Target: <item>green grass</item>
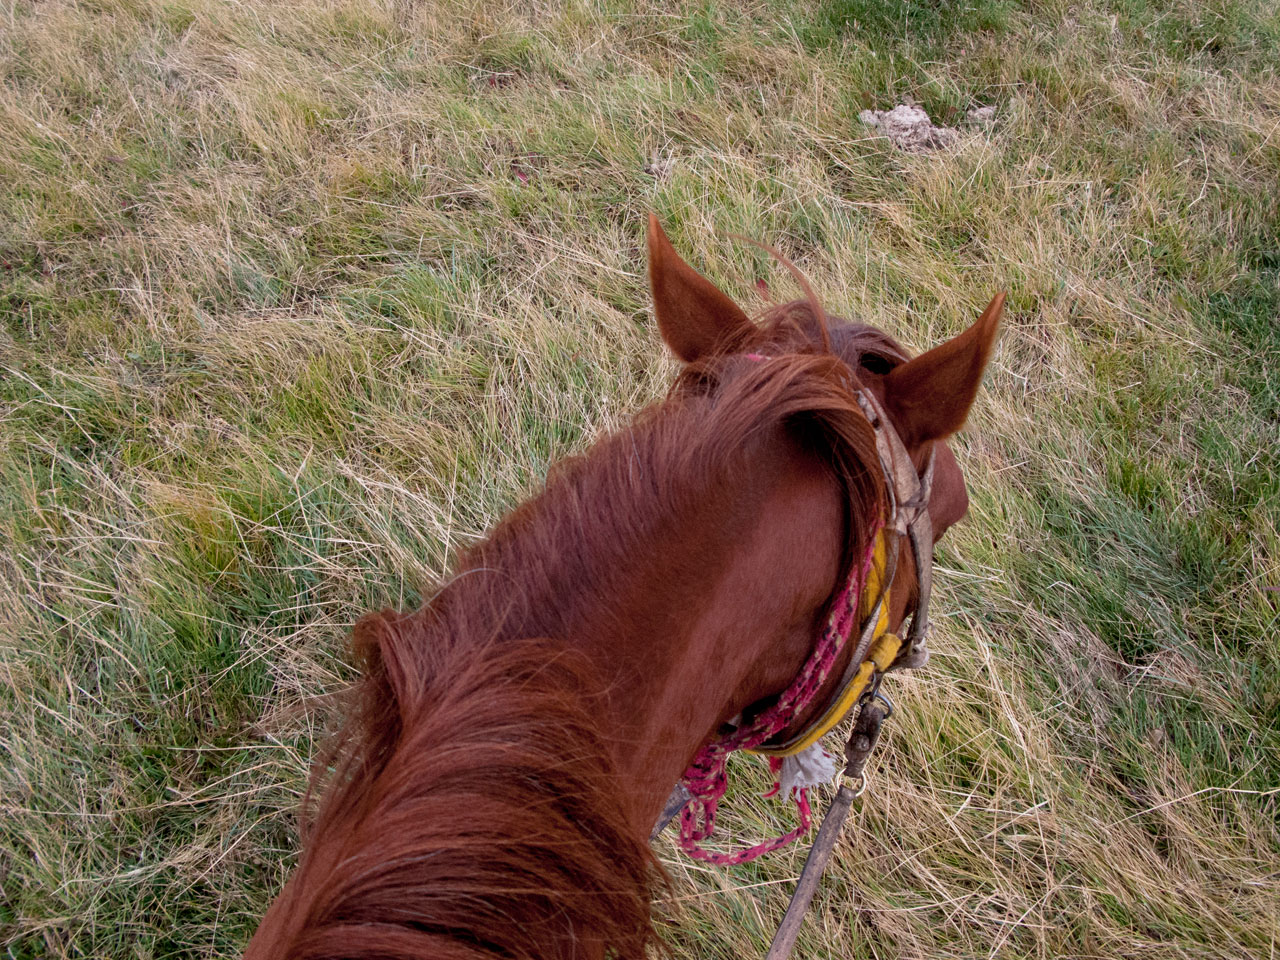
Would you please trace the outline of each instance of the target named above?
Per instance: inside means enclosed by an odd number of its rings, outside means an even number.
[[[329,694],[351,678],[341,652],[348,624],[371,606],[417,604],[461,548],[536,486],[550,464],[659,395],[671,375],[647,309],[641,240],[644,214],[656,209],[688,258],[752,308],[758,279],[787,296],[791,282],[731,231],[772,242],[805,270],[830,304],[923,349],[963,328],[998,287],[1011,290],[1005,333],[969,427],[956,442],[974,507],[939,548],[936,655],[927,672],[893,681],[900,709],[802,937],[797,957],[1273,957],[1280,924],[1280,642],[1280,345],[1280,16],[1263,0],[908,3],[863,0],[649,3],[219,2],[212,0],[0,1],[0,530],[0,937],[10,958],[235,956],[296,857],[295,814]],[[780,916],[802,851],[723,871],[684,860],[667,838],[658,843],[674,883],[658,909],[676,957],[758,956]],[[869,134],[857,112],[908,101],[965,132],[954,152],[907,157]],[[765,776],[747,760],[724,823],[743,840],[783,829],[790,813],[754,796]],[[964,126],[973,104],[996,106],[992,127]]]

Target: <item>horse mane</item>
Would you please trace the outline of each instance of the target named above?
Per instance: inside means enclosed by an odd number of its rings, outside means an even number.
[[[579,692],[600,686],[584,657],[553,640],[531,639],[474,645],[444,642],[410,618],[384,613],[364,617],[354,631],[353,644],[365,670],[358,700],[361,708],[326,757],[338,760],[308,834],[297,878],[305,882],[280,909],[290,914],[291,943],[271,955],[300,959],[396,957],[469,960],[560,956],[574,940],[608,943],[620,957],[641,958],[650,935],[648,892],[653,859],[647,847],[625,831],[600,731]]]
[[[626,619],[619,604],[641,584],[662,581],[661,562],[652,545],[689,522],[711,491],[738,489],[763,446],[782,428],[819,454],[846,491],[847,564],[860,555],[884,508],[883,481],[871,429],[854,399],[855,372],[812,334],[827,321],[804,300],[774,308],[758,320],[757,359],[740,354],[713,357],[684,368],[666,400],[645,410],[626,428],[552,469],[542,492],[513,511],[461,559],[457,574],[417,614],[367,614],[352,632],[355,657],[362,671],[346,724],[317,762],[305,808],[304,851],[297,872],[275,906],[282,922],[271,933],[270,956],[301,959],[399,957],[424,960],[530,959],[572,954],[572,943],[591,943],[599,953],[639,960],[653,940],[649,896],[660,871],[645,841],[628,832],[598,708],[606,683],[583,653],[581,638]]]

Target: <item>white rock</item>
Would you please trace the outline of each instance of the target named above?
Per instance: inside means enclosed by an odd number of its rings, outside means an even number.
[[[917,106],[902,104],[889,111],[863,110],[859,116],[863,123],[878,129],[896,146],[906,152],[925,152],[951,146],[958,140],[958,133],[954,128],[935,126],[923,109]]]

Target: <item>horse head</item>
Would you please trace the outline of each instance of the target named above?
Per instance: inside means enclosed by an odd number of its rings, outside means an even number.
[[[968,495],[960,466],[946,441],[963,426],[975,399],[995,342],[1006,294],[998,293],[972,325],[955,337],[914,358],[892,337],[877,328],[827,313],[816,300],[803,277],[798,277],[809,298],[775,306],[753,321],[739,305],[680,258],[654,216],[648,222],[649,276],[655,313],[662,338],[677,359],[693,367],[736,354],[760,356],[775,348],[824,351],[840,359],[858,384],[875,397],[914,464],[921,470],[930,460],[934,464],[928,506],[934,543],[968,512]],[[909,563],[895,581],[891,597],[891,629],[897,630],[915,598],[916,582]]]

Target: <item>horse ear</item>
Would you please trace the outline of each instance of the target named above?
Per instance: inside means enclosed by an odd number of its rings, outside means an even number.
[[[974,400],[993,347],[1006,293],[1002,292],[994,297],[981,316],[969,329],[937,347],[893,369],[884,379],[885,405],[904,443],[910,447],[949,436],[960,429]]]
[[[688,363],[730,349],[742,343],[753,328],[744,311],[725,294],[681,259],[662,230],[656,216],[651,212],[648,227],[649,275],[656,318],[663,339],[678,358]]]

